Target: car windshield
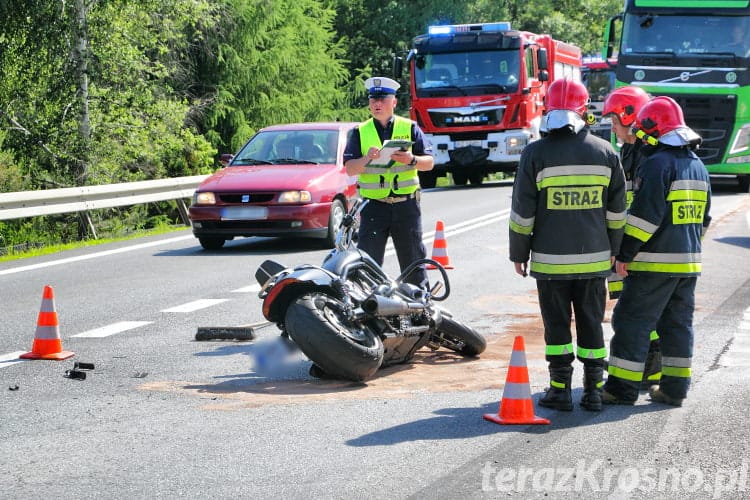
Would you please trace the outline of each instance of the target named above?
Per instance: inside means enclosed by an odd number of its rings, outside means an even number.
[[[256,165],[336,163],[338,136],[338,130],[275,130],[259,132],[242,148],[232,161],[229,166]]]

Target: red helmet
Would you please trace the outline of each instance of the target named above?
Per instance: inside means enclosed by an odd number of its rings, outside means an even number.
[[[659,96],[644,105],[637,115],[636,124],[636,128],[653,137],[660,137],[674,130],[681,128],[687,128],[682,110],[678,103],[673,99],[667,96]]]
[[[604,102],[603,107],[602,116],[613,114],[617,116],[623,126],[631,126],[636,119],[636,117],[641,108],[650,100],[649,96],[642,88],[633,86],[626,86],[613,90],[607,97]]]
[[[546,97],[545,106],[547,112],[558,110],[572,111],[578,114],[582,114],[586,110],[589,99],[589,95],[585,86],[579,82],[566,79],[559,79],[552,82],[549,86]]]

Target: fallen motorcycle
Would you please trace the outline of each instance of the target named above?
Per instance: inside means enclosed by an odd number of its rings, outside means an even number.
[[[262,310],[266,320],[277,324],[283,338],[297,346],[313,363],[309,373],[317,377],[363,381],[372,376],[379,368],[406,362],[412,359],[416,351],[424,347],[436,350],[443,347],[466,356],[476,356],[486,349],[486,341],[478,332],[456,320],[451,313],[434,303],[446,299],[450,293],[448,275],[442,265],[432,259],[422,259],[414,262],[393,281],[367,253],[356,248],[353,241],[357,231],[360,212],[368,200],[354,203],[339,225],[335,247],[325,258],[321,266],[303,265],[289,268],[270,260],[263,262],[254,275],[262,288],[258,296],[263,300]],[[429,263],[438,270],[442,278],[427,290],[403,281],[418,267]]]

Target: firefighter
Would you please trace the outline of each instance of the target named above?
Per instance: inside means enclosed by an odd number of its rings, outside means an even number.
[[[382,266],[388,237],[392,238],[401,271],[417,260],[426,258],[426,250],[422,240],[422,227],[418,171],[427,171],[433,168],[432,146],[415,122],[395,115],[396,92],[401,85],[389,78],[375,77],[366,80],[365,87],[368,93],[369,107],[372,117],[354,129],[343,152],[347,175],[358,175],[359,192],[363,198],[372,200],[362,211],[358,239],[358,247],[367,253]],[[414,142],[406,151],[397,150],[389,157],[393,162],[386,167],[369,165],[370,161],[379,158],[382,145],[387,139],[404,139]],[[415,285],[425,287],[428,282],[424,266],[420,266],[404,280]]]
[[[634,86],[625,86],[612,91],[604,100],[602,117],[610,117],[612,124],[612,129],[620,146],[620,156],[626,180],[626,190],[627,208],[631,205],[634,193],[633,188],[633,180],[636,174],[637,167],[641,160],[641,148],[642,142],[636,138],[633,126],[638,112],[652,98],[642,88]],[[661,374],[661,357],[657,332],[653,330],[650,334],[651,341],[642,383],[642,389],[647,390],[652,385],[658,385]],[[613,271],[607,279],[607,283],[610,299],[618,298],[622,289],[623,277]]]
[[[649,344],[649,333],[655,329],[659,332],[662,358],[662,375],[659,385],[648,390],[652,401],[681,406],[690,385],[693,342],[693,318],[697,277],[701,271],[701,240],[710,222],[711,186],[708,172],[694,150],[702,139],[685,124],[682,109],[672,98],[661,96],[653,99],[642,108],[636,119],[637,136],[645,143],[642,149],[644,157],[634,181],[635,196],[629,212],[622,244],[616,260],[616,272],[625,277],[622,293],[613,312],[612,323],[615,335],[611,338],[608,377],[602,394],[603,402],[609,404],[635,404],[643,375]]]
[[[606,357],[602,327],[606,298],[605,280],[611,269],[619,246],[626,217],[624,176],[618,155],[608,142],[590,133],[585,120],[589,93],[581,83],[568,80],[556,80],[550,84],[545,103],[546,113],[543,119],[544,138],[527,145],[522,153],[513,188],[509,233],[510,257],[518,274],[525,277],[528,271],[536,280],[546,345],[545,353],[549,366],[550,386],[538,404],[555,409],[569,411],[573,409],[571,393],[572,364],[576,356],[584,365],[584,390],[580,404],[585,410],[598,411],[602,409],[601,394],[604,361]],[[571,332],[571,304],[575,317],[577,346],[574,350]]]

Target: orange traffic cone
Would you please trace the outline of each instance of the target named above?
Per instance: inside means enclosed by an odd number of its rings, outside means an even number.
[[[484,414],[484,419],[500,424],[551,424],[548,419],[535,416],[530,391],[528,371],[526,361],[524,342],[523,336],[516,336],[515,338],[505,386],[498,414]]]
[[[447,254],[447,242],[444,235],[444,225],[443,221],[439,220],[436,223],[436,227],[433,245],[432,257],[431,258],[442,265],[446,269],[455,269],[451,264],[450,266],[449,258]],[[435,265],[428,264],[425,269],[437,269]]]
[[[57,314],[55,310],[53,290],[51,286],[45,285],[43,293],[43,299],[38,317],[37,326],[32,351],[18,356],[24,359],[36,359],[63,360],[74,356],[73,352],[62,350],[62,345],[59,333],[59,327]]]

